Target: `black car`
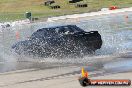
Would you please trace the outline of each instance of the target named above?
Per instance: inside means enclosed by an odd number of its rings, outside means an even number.
[[[96,50],[101,48],[102,42],[101,35],[97,32],[99,31],[93,31],[87,32],[83,30],[75,25],[67,25],[65,26],[60,26],[45,28],[40,29],[33,33],[29,39],[27,40],[18,42],[12,46],[12,50],[13,48],[15,52],[19,54],[30,55],[36,56],[49,57],[59,57],[76,56],[80,56],[88,54],[94,52]]]

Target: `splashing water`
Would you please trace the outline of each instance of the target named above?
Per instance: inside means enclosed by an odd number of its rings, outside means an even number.
[[[89,63],[101,60],[105,60],[103,59],[106,58],[110,60],[112,59],[111,57],[118,54],[127,52],[132,50],[132,25],[132,13],[127,13],[129,18],[127,23],[126,21],[125,23],[125,19],[123,14],[110,15],[101,17],[97,17],[94,19],[79,19],[79,21],[77,22],[69,22],[65,21],[57,22],[47,22],[49,23],[44,22],[40,22],[36,23],[19,25],[15,25],[14,27],[8,28],[4,28],[0,33],[0,62],[5,64],[4,65],[4,66],[11,67],[11,69],[5,69],[2,71],[7,71],[9,70],[16,69],[18,62],[37,62],[35,61],[39,62],[58,63]],[[24,40],[31,36],[32,33],[41,28],[55,26],[61,25],[65,25],[68,24],[74,24],[80,27],[86,31],[90,31],[97,30],[101,34],[103,42],[102,48],[96,51],[94,55],[84,56],[86,57],[80,58],[63,58],[59,59],[55,58],[35,58],[20,56],[17,55],[12,52],[11,51],[11,46],[16,42]],[[19,39],[17,38],[16,37],[16,33],[19,33]],[[10,63],[13,62],[12,64]],[[2,67],[1,65],[1,67],[0,70]],[[109,55],[109,59],[108,57]]]

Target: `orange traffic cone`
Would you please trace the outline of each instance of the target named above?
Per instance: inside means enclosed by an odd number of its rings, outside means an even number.
[[[83,69],[85,68],[82,68],[81,73],[82,73],[82,77],[87,77],[88,79],[88,72]]]
[[[18,40],[20,37],[20,35],[18,31],[16,33],[16,39]]]

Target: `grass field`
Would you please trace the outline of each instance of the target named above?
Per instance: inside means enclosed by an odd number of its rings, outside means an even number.
[[[75,8],[74,4],[70,4],[69,5],[68,0],[55,0],[56,3],[61,6],[61,9],[54,10],[49,8],[49,7],[43,5],[44,1],[45,0],[0,0],[0,21],[16,20],[20,19],[24,19],[24,13],[28,11],[28,12],[32,12],[34,17],[38,17],[40,18],[45,17],[45,18],[47,17],[63,15],[77,13],[89,12],[93,11],[97,11],[104,7],[114,6],[118,6],[119,8],[128,7],[132,7],[132,0],[85,0],[81,2],[89,4],[88,5],[88,7],[84,8]]]

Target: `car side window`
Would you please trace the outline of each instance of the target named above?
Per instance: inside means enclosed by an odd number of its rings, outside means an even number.
[[[74,33],[74,29],[73,31],[72,29],[68,27],[64,27],[65,33],[66,34],[70,34]]]
[[[73,34],[74,32],[75,31],[71,28],[66,26],[67,27],[59,27],[55,29],[56,32],[60,34]]]
[[[56,31],[57,32],[60,34],[63,34],[65,32],[64,28],[60,27],[61,28],[57,28]]]
[[[72,30],[74,30],[74,32],[78,32],[79,31],[77,27],[76,26],[74,27],[70,26],[72,27],[68,27]]]

